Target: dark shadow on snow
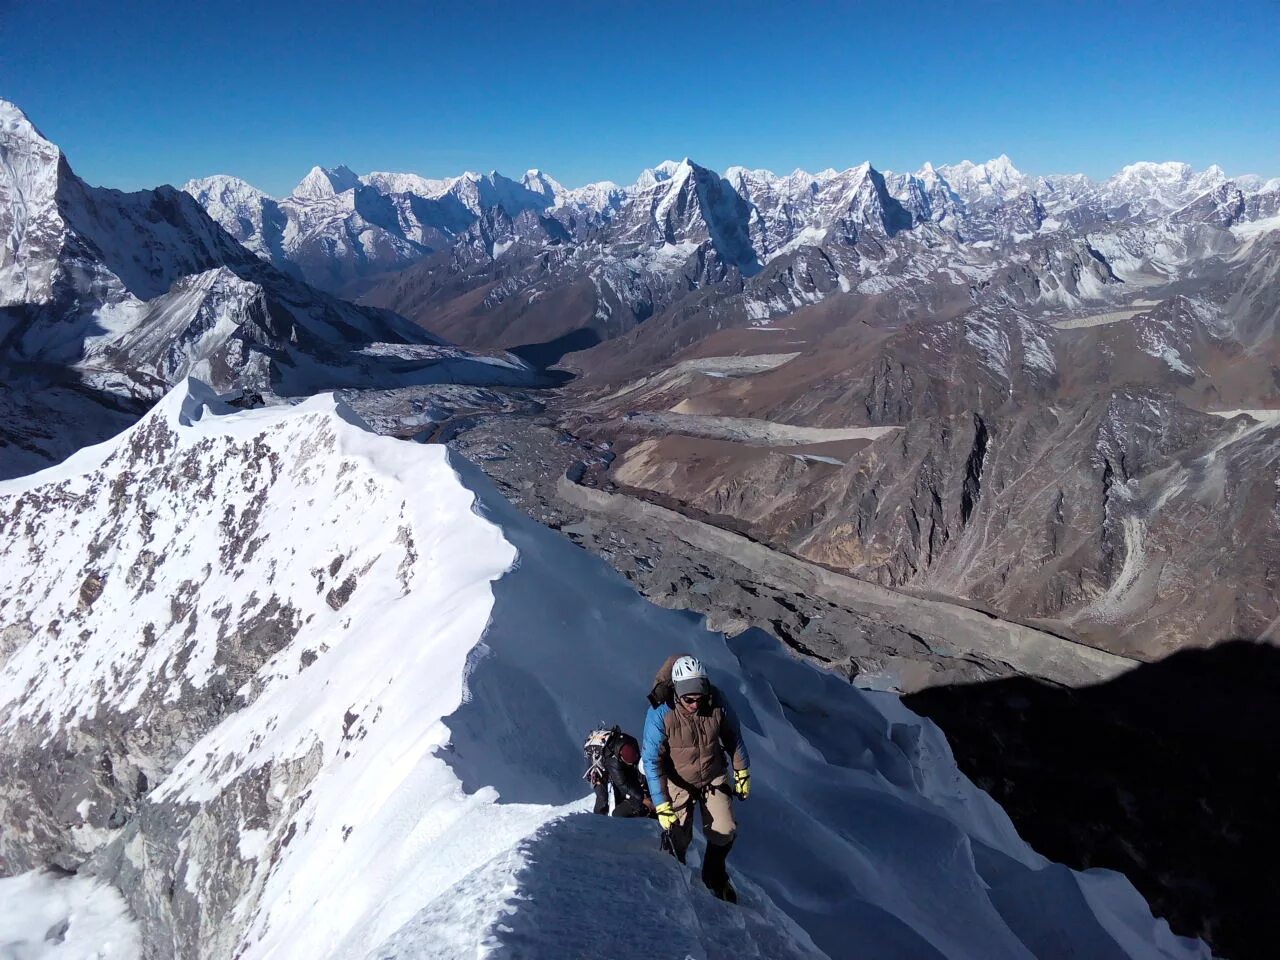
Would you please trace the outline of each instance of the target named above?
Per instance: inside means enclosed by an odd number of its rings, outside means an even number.
[[[83,447],[105,441],[132,425],[150,408],[150,403],[101,391],[85,383],[74,370],[43,364],[15,364],[0,362],[0,481],[34,473],[60,462]]]
[[[1235,640],[1206,649],[1182,651],[1100,685],[1074,690],[1022,678],[926,690],[903,698],[911,709],[934,720],[945,731],[961,769],[1007,810],[1020,832],[1039,853],[1078,869],[1105,867],[1123,872],[1178,933],[1203,937],[1217,953],[1238,960],[1260,960],[1276,956],[1274,915],[1280,896],[1280,649],[1264,643]]]

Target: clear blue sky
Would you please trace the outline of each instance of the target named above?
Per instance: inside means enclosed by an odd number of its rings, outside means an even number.
[[[90,182],[131,189],[213,173],[233,173],[275,194],[287,193],[313,164],[440,175],[493,167],[514,176],[537,165],[570,186],[601,178],[630,182],[644,166],[687,155],[718,170],[734,163],[784,172],[860,163],[898,170],[1007,153],[1028,173],[1079,171],[1103,177],[1135,159],[1183,159],[1198,167],[1217,162],[1232,173],[1280,174],[1280,0],[1241,2],[869,3],[643,2],[524,3],[134,2],[0,0],[0,96],[16,101]]]

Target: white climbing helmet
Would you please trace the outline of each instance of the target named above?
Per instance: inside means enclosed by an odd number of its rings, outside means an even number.
[[[709,684],[706,671],[699,660],[691,656],[682,656],[674,662],[672,669],[672,680],[677,696],[699,693],[706,694],[709,690]]]

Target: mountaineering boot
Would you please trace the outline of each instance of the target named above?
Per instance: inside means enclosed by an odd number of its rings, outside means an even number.
[[[730,903],[737,903],[736,892],[731,884],[727,873],[726,862],[732,843],[723,845],[708,845],[703,858],[702,881],[717,898]]]

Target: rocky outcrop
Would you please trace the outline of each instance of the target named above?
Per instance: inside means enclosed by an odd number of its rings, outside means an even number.
[[[268,877],[293,840],[311,828],[307,802],[321,769],[339,745],[363,739],[377,718],[357,701],[334,705],[340,733],[327,748],[317,742],[237,769],[234,752],[196,746],[219,725],[245,713],[274,682],[302,675],[340,643],[366,598],[382,605],[410,590],[422,555],[405,500],[339,438],[349,427],[325,398],[226,430],[204,424],[227,411],[207,388],[195,382],[171,395],[118,441],[75,460],[62,475],[12,482],[0,494],[0,546],[9,559],[0,586],[0,737],[9,770],[0,791],[0,861],[8,873],[48,864],[105,877],[123,891],[142,926],[147,956],[223,957],[237,954]],[[265,727],[238,745],[247,750],[271,732]],[[350,537],[351,516],[359,516],[360,536]]]

